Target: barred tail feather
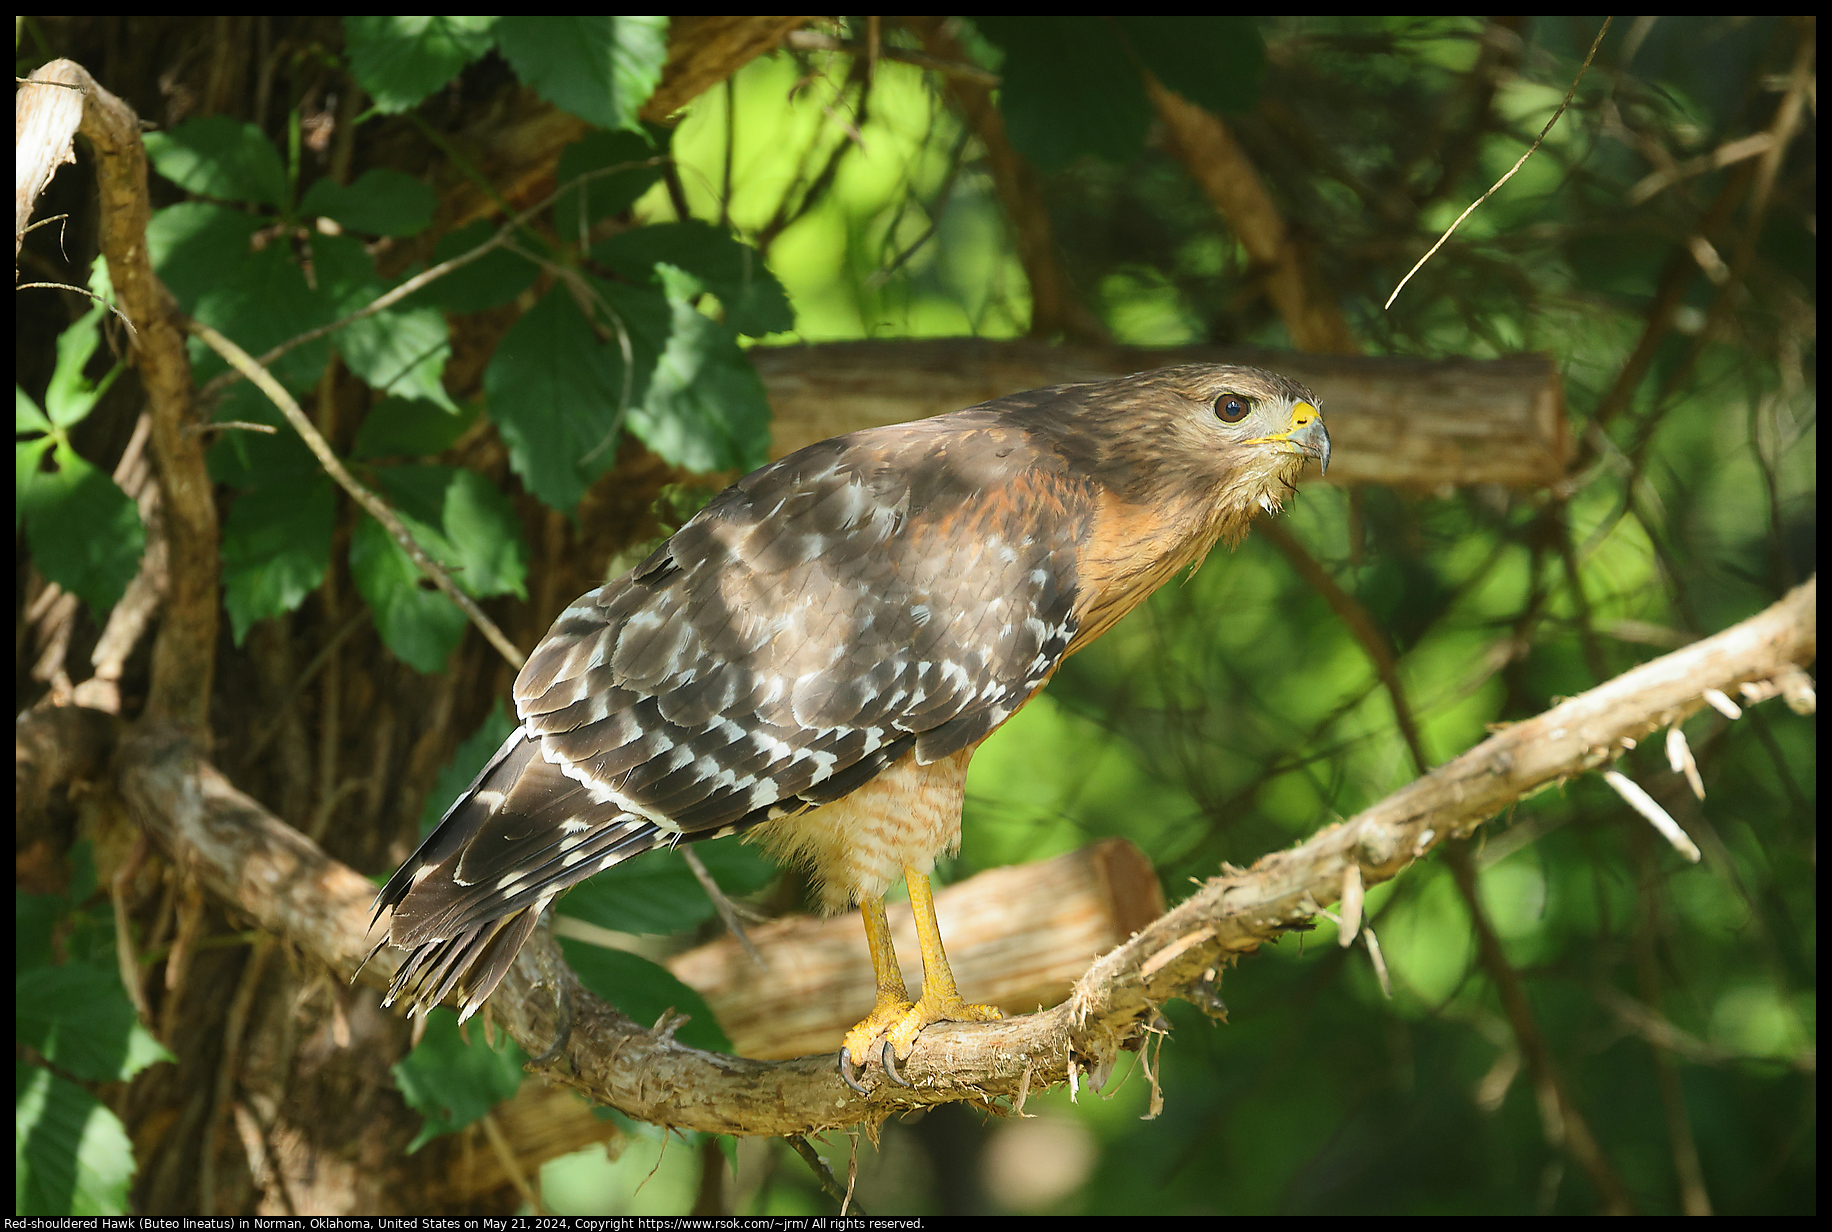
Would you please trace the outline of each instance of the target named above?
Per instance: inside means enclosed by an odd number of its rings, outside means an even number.
[[[524,729],[515,732],[376,898],[375,919],[389,912],[387,934],[371,954],[388,944],[410,951],[391,982],[383,1004],[405,999],[412,1012],[423,1013],[457,992],[461,1020],[473,1014],[501,982],[550,903],[566,889],[632,856],[677,840],[648,819],[591,799],[540,755],[539,740]]]

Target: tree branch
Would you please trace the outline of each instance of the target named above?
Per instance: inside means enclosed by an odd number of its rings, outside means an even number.
[[[192,375],[174,299],[152,271],[144,235],[150,218],[145,156],[138,117],[128,105],[98,85],[83,67],[69,60],[56,60],[37,70],[19,93],[16,110],[22,137],[28,126],[46,150],[17,150],[19,161],[49,168],[71,159],[68,96],[78,92],[82,100],[78,131],[91,143],[100,198],[100,244],[121,311],[133,326],[130,344],[152,419],[151,452],[158,472],[171,581],[153,652],[152,682],[146,708],[148,716],[175,721],[202,733],[207,727],[218,617],[219,531],[213,486],[205,468],[203,440],[185,429],[197,421]],[[28,114],[44,98],[54,103],[56,125],[26,125]],[[29,202],[16,194],[16,224],[30,210]],[[33,182],[41,191],[49,176]]]
[[[771,1063],[700,1052],[632,1022],[579,988],[544,930],[525,949],[489,1006],[523,1047],[537,1055],[553,1040],[562,990],[575,1008],[575,1026],[551,1077],[643,1120],[712,1132],[781,1135],[878,1120],[913,1107],[964,1100],[983,1103],[1063,1081],[1101,1086],[1117,1055],[1173,996],[1198,997],[1222,966],[1316,917],[1338,895],[1352,865],[1367,885],[1391,878],[1447,838],[1465,836],[1510,804],[1611,761],[1630,743],[1705,707],[1705,690],[1738,691],[1747,701],[1781,692],[1816,655],[1816,577],[1765,611],[1711,638],[1656,659],[1498,734],[1346,822],[1328,827],[1300,846],[1264,857],[1251,869],[1210,879],[1195,895],[1092,964],[1067,1002],[1050,1010],[991,1024],[939,1024],[924,1033],[902,1071],[912,1088],[881,1087],[861,1098],[839,1083],[831,1054]],[[349,977],[363,955],[373,886],[233,788],[175,727],[148,724],[126,741],[117,760],[117,783],[134,816],[204,887]],[[388,981],[399,955],[384,951],[364,973],[371,984]]]
[[[1166,365],[1195,362],[1248,364],[1269,368],[1307,384],[1321,399],[1334,446],[1329,483],[1380,483],[1417,491],[1440,492],[1461,485],[1495,484],[1518,489],[1547,488],[1563,482],[1569,450],[1560,377],[1550,357],[1534,353],[1487,361],[1324,355],[1209,346],[1151,349],[1092,344],[1049,345],[1038,341],[950,338],[849,342],[751,349],[748,354],[764,382],[772,404],[773,457],[842,433],[944,413],[1016,391],[1069,382],[1099,380]]]

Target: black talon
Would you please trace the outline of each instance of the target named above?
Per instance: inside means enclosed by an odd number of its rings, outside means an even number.
[[[857,1080],[855,1066],[847,1047],[842,1047],[839,1054],[839,1073],[844,1083],[860,1095],[868,1095],[867,1091]]]
[[[907,1089],[913,1085],[901,1077],[896,1067],[893,1043],[887,1038],[883,1044],[880,1055],[886,1075],[892,1082]]]

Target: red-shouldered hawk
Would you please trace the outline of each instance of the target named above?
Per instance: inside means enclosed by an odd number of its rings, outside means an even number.
[[[1179,569],[1198,563],[1219,538],[1239,541],[1256,510],[1276,511],[1309,457],[1328,467],[1329,441],[1315,397],[1293,381],[1254,368],[1187,364],[1109,381],[1032,390],[919,422],[866,430],[812,445],[750,474],[718,496],[635,569],[573,602],[530,656],[513,689],[522,724],[377,899],[391,914],[386,941],[411,951],[387,992],[424,1010],[456,991],[465,1017],[497,986],[549,903],[565,889],[631,855],[747,831],[778,854],[808,861],[829,910],[860,904],[878,987],[875,1009],[846,1036],[840,1075],[858,1090],[856,1068],[877,1050],[890,1077],[928,1023],[998,1018],[997,1009],[965,1003],[955,987],[935,920],[928,877],[935,857],[958,846],[965,771],[974,748],[1043,686],[1066,656],[1091,642]],[[912,1004],[893,955],[882,895],[900,874],[906,879],[921,942],[925,985]]]

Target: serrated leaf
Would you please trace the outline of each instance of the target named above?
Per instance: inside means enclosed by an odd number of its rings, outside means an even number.
[[[403,302],[403,306],[432,305],[454,313],[477,312],[509,303],[534,283],[539,271],[533,263],[506,248],[498,248],[439,278]],[[481,220],[439,239],[435,248],[434,263],[439,264],[465,253],[493,236],[498,228],[487,220]]]
[[[134,1172],[133,1146],[120,1120],[93,1095],[49,1071],[16,1060],[16,1215],[31,1217],[98,1217],[123,1215],[127,1212],[128,1191]]]
[[[231,277],[249,254],[249,242],[263,221],[255,215],[207,202],[184,202],[155,212],[149,222],[146,234],[149,257],[155,270],[185,312],[198,316],[197,304],[204,295]]]
[[[366,515],[360,518],[352,536],[349,560],[353,582],[374,616],[385,646],[405,663],[426,675],[442,671],[462,638],[467,622],[465,614],[427,579],[381,525]]]
[[[345,187],[326,177],[315,182],[302,199],[299,212],[307,217],[319,215],[330,217],[346,230],[369,234],[402,237],[414,235],[430,226],[438,199],[432,189],[417,179],[389,168],[374,168],[366,172],[354,183]]]
[[[732,331],[679,299],[658,297],[642,289],[602,283],[604,297],[618,310],[638,349],[638,360],[654,357],[639,400],[628,413],[629,428],[660,456],[676,465],[699,472],[748,471],[768,461],[770,410],[766,391]]]
[[[661,176],[657,150],[641,130],[594,131],[561,150],[556,176],[563,190],[555,204],[556,229],[564,241],[584,234],[592,224],[630,208]]]
[[[641,108],[659,82],[666,55],[668,18],[660,16],[503,16],[496,29],[497,46],[520,80],[548,101],[601,129],[637,128]]]
[[[122,371],[118,363],[100,381],[90,381],[85,370],[100,341],[98,322],[107,307],[97,304],[74,321],[57,336],[57,362],[46,390],[44,409],[51,422],[60,427],[69,427],[83,420]]]
[[[436,403],[420,399],[388,398],[372,406],[359,428],[351,449],[354,459],[434,455],[451,446],[475,421],[480,408],[475,402],[462,406],[455,415]]]
[[[387,468],[379,473],[380,483],[390,502],[423,549],[450,573],[458,587],[476,598],[509,593],[525,598],[526,555],[519,523],[509,500],[478,473],[451,466],[413,465]]]
[[[714,906],[679,854],[675,851],[653,850],[624,861],[578,885],[559,900],[556,910],[608,929],[639,934],[669,935],[693,927],[713,915]]]
[[[587,880],[558,900],[556,910],[613,930],[643,934],[669,935],[695,926],[714,914],[714,906],[678,851],[655,850],[625,861]],[[736,842],[717,841],[694,844],[694,850],[722,890],[730,897],[750,893],[764,886],[775,874],[774,866],[754,847]]]
[[[16,1036],[74,1077],[97,1081],[123,1081],[158,1061],[175,1059],[139,1022],[115,971],[74,961],[61,966],[39,967],[20,972],[16,978]]]
[[[353,75],[383,113],[395,114],[408,110],[452,80],[468,64],[482,57],[491,49],[496,16],[363,16],[344,17],[346,49]]]
[[[621,356],[615,345],[602,345],[564,287],[556,287],[508,331],[484,373],[488,412],[508,446],[512,467],[536,496],[551,507],[566,512],[573,510],[593,479],[613,465],[617,409],[625,393]]]
[[[497,1104],[514,1096],[525,1078],[522,1068],[528,1057],[505,1032],[496,1032],[497,1047],[490,1047],[480,1024],[474,1023],[463,1033],[452,1010],[441,1008],[428,1013],[425,1033],[412,1052],[392,1069],[404,1100],[425,1118],[423,1127],[408,1148],[410,1154],[436,1137],[459,1130],[481,1118]]]
[[[257,126],[218,115],[186,121],[167,132],[147,133],[143,139],[149,161],[161,175],[196,195],[225,200],[249,202],[284,210],[288,199],[287,178],[280,155]]]
[[[226,403],[217,416],[249,423],[268,424],[276,429],[271,433],[252,431],[227,431],[220,433],[206,456],[207,469],[213,481],[244,489],[253,488],[281,477],[310,476],[320,474],[323,466],[270,401],[260,394],[258,401]],[[232,416],[225,413],[228,405],[236,405],[237,413]]]
[[[27,393],[16,384],[16,433],[50,432],[54,426],[47,415]]]
[[[225,606],[231,619],[233,642],[240,646],[253,623],[291,612],[322,583],[330,562],[335,515],[335,495],[331,479],[320,472],[275,475],[237,498],[226,522],[221,549]]]
[[[45,577],[83,599],[98,617],[113,607],[136,572],[145,544],[145,530],[134,501],[104,472],[100,471],[61,441],[47,451],[37,450],[32,471],[21,474],[20,505],[34,564]],[[28,450],[20,450],[22,470]],[[48,455],[52,469],[43,467]]]
[[[225,334],[254,356],[335,318],[325,298],[306,284],[305,276],[286,245],[275,244],[243,257],[197,295],[191,314]],[[330,342],[322,337],[291,350],[271,364],[270,371],[290,391],[299,396],[314,387],[328,358]],[[229,398],[215,410],[218,417],[244,418],[267,399],[244,380],[231,387]],[[188,344],[199,383],[226,369],[227,364],[194,338]],[[226,414],[232,405],[237,414]]]
[[[351,322],[332,335],[332,341],[352,371],[371,387],[388,396],[428,399],[455,415],[458,410],[441,384],[444,366],[450,352],[449,331],[443,313],[434,307],[409,308],[397,305]],[[350,236],[319,237],[313,242],[320,289],[336,316],[344,316],[368,305],[386,289],[362,245]]]

